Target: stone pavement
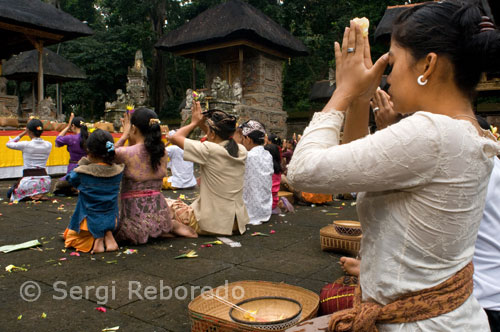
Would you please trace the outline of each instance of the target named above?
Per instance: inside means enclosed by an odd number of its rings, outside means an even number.
[[[326,206],[306,207],[299,206],[296,213],[273,217],[268,223],[260,226],[250,226],[244,235],[230,238],[243,244],[241,248],[232,248],[227,245],[200,248],[204,242],[213,241],[216,237],[157,239],[145,245],[135,246],[123,245],[118,252],[90,255],[70,256],[71,250],[64,251],[64,244],[60,236],[67,225],[78,199],[53,197],[57,202],[50,201],[37,204],[21,203],[9,206],[5,194],[12,181],[0,181],[0,246],[37,239],[44,244],[39,249],[28,249],[0,255],[0,331],[44,331],[99,332],[106,328],[120,326],[119,332],[152,331],[190,331],[190,325],[187,308],[191,298],[200,294],[200,288],[206,286],[213,287],[240,280],[263,280],[289,283],[317,292],[327,283],[343,274],[337,263],[340,255],[320,251],[319,229],[337,219],[356,219],[356,212],[350,201],[336,201]],[[184,194],[188,204],[197,192],[192,191],[163,192],[171,198]],[[200,257],[189,259],[173,258],[194,248]],[[26,299],[40,290],[40,298],[29,303],[21,298],[20,289],[23,284]],[[4,268],[11,264],[26,268],[27,271],[7,273]],[[250,236],[254,231],[269,234],[272,229],[276,232],[267,236]],[[138,249],[137,253],[128,255],[123,252],[127,249]],[[106,313],[96,311],[97,306],[108,308]]]

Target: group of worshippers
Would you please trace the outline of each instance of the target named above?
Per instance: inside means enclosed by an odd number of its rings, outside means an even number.
[[[178,236],[196,237],[200,234],[229,235],[234,233],[244,234],[247,224],[256,225],[269,221],[272,213],[280,213],[278,193],[281,176],[281,157],[278,147],[270,143],[265,145],[266,131],[261,123],[251,120],[237,126],[235,117],[224,112],[215,110],[201,114],[201,107],[198,103],[193,106],[193,122],[168,136],[169,146],[165,147],[157,114],[148,108],[138,108],[125,115],[123,134],[116,144],[112,135],[106,131],[97,129],[90,133],[82,118],[71,115],[68,125],[56,139],[56,147],[67,146],[70,156],[67,174],[56,183],[55,194],[79,194],[77,206],[64,235],[66,246],[85,252],[95,253],[116,250],[118,240],[140,245],[152,238]],[[24,166],[23,177],[12,188],[8,194],[12,201],[29,200],[45,200],[51,186],[51,180],[46,171],[46,164],[52,147],[51,143],[42,139],[43,125],[39,119],[30,119],[24,132],[7,143],[7,147],[23,151]],[[194,187],[197,181],[193,173],[193,162],[200,164],[199,196],[190,206],[179,200],[165,199],[160,191],[165,185],[173,189]],[[199,141],[186,138],[196,124],[206,132],[205,140]],[[167,178],[167,167],[171,169],[173,175]],[[31,140],[20,140],[26,134]],[[70,130],[74,134],[66,135]]]

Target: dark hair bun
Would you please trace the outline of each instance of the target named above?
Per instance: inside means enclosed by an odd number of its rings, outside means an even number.
[[[27,127],[27,129],[31,131],[36,137],[40,137],[43,132],[43,123],[38,119],[32,119],[28,122]]]
[[[465,95],[472,97],[483,72],[495,72],[500,70],[500,33],[498,29],[494,28],[485,29],[483,24],[484,14],[477,0],[466,1],[462,0],[449,0],[447,1],[431,2],[415,6],[401,13],[394,23],[392,38],[396,43],[409,50],[415,59],[420,60],[432,52],[446,56],[451,62],[454,68],[455,82]]]
[[[102,159],[106,164],[112,164],[115,157],[114,144],[114,140],[111,134],[104,130],[97,129],[91,133],[86,142],[87,149],[88,153],[95,157]]]

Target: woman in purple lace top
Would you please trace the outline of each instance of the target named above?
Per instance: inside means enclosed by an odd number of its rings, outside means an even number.
[[[70,158],[67,170],[67,175],[78,165],[78,161],[83,157],[87,155],[85,144],[88,137],[88,132],[87,127],[84,123],[84,119],[81,117],[75,117],[72,112],[70,118],[68,125],[64,130],[60,132],[55,141],[56,147],[60,147],[67,146],[67,149],[70,155]],[[65,135],[70,130],[76,134],[70,135]]]
[[[85,143],[88,137],[88,132],[87,127],[84,123],[84,119],[81,117],[75,117],[72,112],[67,126],[60,132],[55,141],[56,147],[60,147],[67,146],[67,149],[70,155],[70,158],[67,169],[67,174],[59,180],[55,187],[54,194],[59,195],[68,195],[75,192],[66,180],[66,177],[72,170],[78,166],[78,163],[81,158],[87,156],[86,147]],[[65,135],[70,130],[75,134],[69,135]]]

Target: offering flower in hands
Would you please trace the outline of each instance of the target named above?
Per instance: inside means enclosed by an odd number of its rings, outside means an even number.
[[[365,17],[359,18],[357,17],[352,20],[361,27],[363,33],[363,37],[367,37],[368,36],[369,26],[369,20]]]

